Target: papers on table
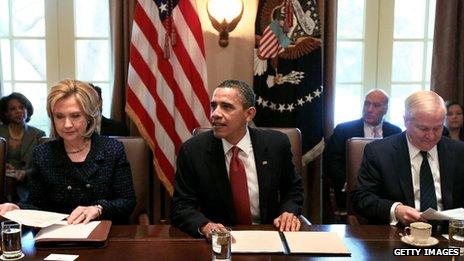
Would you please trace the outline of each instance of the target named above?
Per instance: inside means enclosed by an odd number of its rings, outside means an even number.
[[[449,210],[442,211],[438,211],[431,208],[429,208],[421,214],[421,218],[422,217],[428,220],[448,220],[451,218],[464,218],[464,208],[449,209]]]
[[[39,227],[41,228],[49,226],[58,222],[69,216],[67,214],[63,214],[59,213],[43,211],[34,210],[30,210],[16,209],[18,210],[7,211],[3,216],[8,219],[13,221],[18,222],[24,225],[34,227]]]
[[[284,252],[284,248],[278,231],[232,231],[231,233],[235,240],[235,243],[232,243],[231,248],[232,253],[259,253]]]
[[[80,223],[81,224],[71,225],[73,224],[68,225],[66,221],[61,221],[58,223],[41,229],[36,236],[34,240],[44,239],[42,238],[53,239],[84,239],[88,238],[90,234],[100,223],[100,221],[93,221],[86,224]]]
[[[68,261],[72,261],[78,258],[80,256],[78,255],[60,254],[51,254],[45,258],[43,259],[46,260],[51,260]]]
[[[287,241],[290,253],[305,253],[328,254],[342,254],[346,255],[350,254],[350,252],[343,242],[341,238],[334,232],[310,232],[301,231],[297,232],[283,232]]]
[[[235,240],[231,247],[232,253],[268,253],[272,252],[279,253],[292,253],[299,254],[303,253],[326,254],[332,254],[349,255],[350,251],[345,245],[340,237],[335,232],[289,232],[267,231],[232,231],[231,233]]]

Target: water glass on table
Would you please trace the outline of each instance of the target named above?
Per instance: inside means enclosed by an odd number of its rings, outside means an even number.
[[[231,260],[231,245],[232,241],[231,230],[230,228],[223,228],[216,230],[212,231],[212,260]]]
[[[464,218],[451,218],[449,222],[449,247],[458,248],[460,249],[460,256],[464,255]]]
[[[3,260],[15,260],[24,256],[21,249],[21,224],[13,221],[5,221],[1,223],[1,236],[2,242],[1,246],[3,254],[0,257]]]

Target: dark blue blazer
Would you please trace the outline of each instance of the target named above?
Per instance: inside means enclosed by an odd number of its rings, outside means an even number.
[[[92,138],[91,148],[84,162],[80,163],[73,163],[67,156],[62,139],[54,140],[37,146],[33,154],[33,169],[29,185],[30,193],[27,204],[22,205],[23,208],[31,208],[70,214],[78,206],[101,205],[103,209],[101,219],[110,219],[117,223],[126,223],[134,208],[136,201],[130,166],[126,158],[123,144],[117,140],[94,134]]]
[[[221,139],[215,138],[211,130],[194,136],[183,144],[178,155],[175,182],[175,189],[173,199],[173,208],[171,214],[172,223],[193,236],[199,236],[198,228],[210,221],[227,225],[234,225],[235,221],[230,184],[226,168],[224,153]],[[277,131],[249,128],[258,177],[260,215],[261,223],[269,224],[284,211],[300,214],[303,202],[302,178],[295,171],[292,161],[292,155],[288,138],[285,134]]]
[[[323,176],[329,178],[332,182],[337,192],[341,191],[346,181],[346,141],[351,138],[356,137],[364,137],[364,127],[363,118],[357,120],[341,123],[336,126],[331,137],[328,142],[323,154]],[[387,137],[401,132],[400,128],[384,120],[382,126],[383,137]]]
[[[352,199],[354,210],[363,217],[367,218],[370,223],[377,224],[388,224],[390,220],[390,208],[394,202],[400,202],[409,206],[414,207],[414,199],[411,169],[409,153],[405,131],[403,133],[370,143],[366,145],[358,179],[358,186],[352,193]],[[445,210],[464,206],[464,143],[452,140],[446,137],[442,137],[437,146],[439,161],[440,177],[443,206]]]

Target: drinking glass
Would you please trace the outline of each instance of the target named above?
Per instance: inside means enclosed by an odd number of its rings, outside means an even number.
[[[464,255],[464,219],[460,218],[451,218],[449,222],[449,247],[459,248],[460,252],[460,255]]]
[[[212,260],[231,260],[231,229],[229,228],[222,228],[218,230],[214,230],[212,233],[212,250],[213,254],[212,256]]]
[[[16,259],[22,257],[23,255],[21,248],[21,224],[13,221],[5,221],[1,223],[1,233],[2,243],[1,245],[3,253],[2,255],[2,259]]]

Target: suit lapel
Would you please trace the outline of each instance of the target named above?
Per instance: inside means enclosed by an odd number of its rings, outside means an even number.
[[[351,137],[363,137],[365,136],[364,131],[364,122],[362,118],[360,119],[359,119],[356,125],[356,129],[354,134],[355,135]]]
[[[268,149],[268,141],[262,140],[260,136],[257,134],[257,130],[253,128],[249,128],[250,132],[250,136],[253,148],[253,151],[255,159],[255,164],[257,173],[259,190],[259,199],[260,213],[261,221],[267,220],[267,210],[269,209],[267,205],[269,202],[268,196],[270,195],[271,183],[270,185],[271,179],[270,180],[271,171],[270,167],[272,163],[269,156]]]
[[[211,133],[211,142],[207,148],[207,155],[208,159],[206,161],[209,170],[209,174],[211,178],[213,185],[219,193],[219,198],[221,198],[224,207],[227,211],[231,219],[231,220],[235,220],[234,215],[232,203],[232,198],[230,184],[225,163],[225,159],[223,147],[221,139],[216,139]]]
[[[393,158],[394,166],[396,172],[398,176],[400,187],[402,189],[404,197],[406,200],[406,204],[410,206],[414,207],[414,193],[413,189],[410,159],[405,132],[395,138],[402,140],[399,142],[394,142],[395,152],[391,157]],[[391,174],[394,175],[394,173]]]
[[[453,191],[453,175],[455,166],[454,163],[455,162],[454,155],[455,155],[450,147],[442,137],[440,141],[437,145],[437,147],[439,162],[440,180],[443,209],[449,209],[453,208],[453,197],[452,193],[445,193]]]

